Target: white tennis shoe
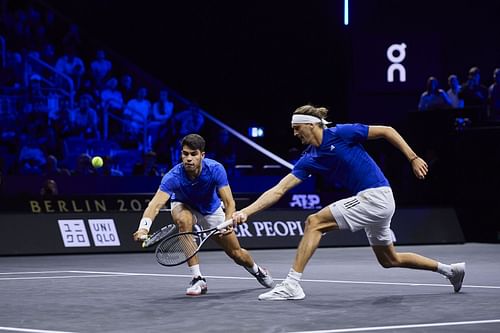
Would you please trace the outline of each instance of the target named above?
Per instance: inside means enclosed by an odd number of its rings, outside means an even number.
[[[466,266],[464,262],[461,263],[451,264],[452,271],[453,275],[452,276],[448,278],[450,282],[453,286],[455,292],[459,292],[462,286],[465,274],[465,268]]]
[[[300,300],[305,298],[305,294],[303,290],[299,284],[293,285],[285,280],[281,283],[276,285],[271,291],[264,293],[258,296],[258,300]]]
[[[207,284],[205,278],[199,276],[192,279],[189,286],[186,291],[186,295],[192,296],[196,296],[207,293]]]

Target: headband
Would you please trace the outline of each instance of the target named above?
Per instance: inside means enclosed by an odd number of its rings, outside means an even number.
[[[324,119],[320,119],[319,117],[309,115],[299,114],[293,114],[291,123],[294,124],[316,123],[322,123],[323,127],[324,126],[331,123]]]

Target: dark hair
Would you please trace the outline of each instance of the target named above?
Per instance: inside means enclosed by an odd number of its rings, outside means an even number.
[[[189,134],[182,139],[181,144],[182,147],[186,146],[194,150],[199,150],[204,153],[205,147],[205,141],[203,137],[197,134]]]

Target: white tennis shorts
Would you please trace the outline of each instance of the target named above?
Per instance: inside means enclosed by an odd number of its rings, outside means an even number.
[[[370,244],[371,245],[389,245],[396,241],[394,234],[390,228],[391,220],[395,210],[395,202],[391,188],[386,186],[364,190],[352,197],[335,202],[329,206],[331,212],[341,230],[349,230],[353,232],[364,229]]]
[[[224,222],[225,222],[225,214],[223,210],[221,205],[214,213],[206,215],[202,215],[200,212],[186,204],[179,202],[175,201],[171,203],[171,209],[173,209],[180,204],[183,204],[193,215],[196,224],[200,225],[204,229],[212,228]]]

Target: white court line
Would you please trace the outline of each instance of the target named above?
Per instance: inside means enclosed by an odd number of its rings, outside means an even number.
[[[59,279],[80,278],[90,278],[111,277],[120,277],[124,275],[114,274],[94,274],[92,275],[72,275],[50,276],[28,277],[10,277],[0,278],[0,281],[21,280],[33,280],[52,279]]]
[[[0,330],[5,331],[25,332],[42,333],[74,333],[76,332],[60,331],[49,330],[31,329],[24,328],[6,327],[0,327]]]
[[[0,272],[0,275],[14,275],[31,274],[43,274],[62,273],[67,273],[70,271],[23,271],[25,272],[22,271],[18,272]]]
[[[23,274],[59,273],[87,274],[89,275],[71,275],[55,276],[33,277],[0,277],[0,281],[5,280],[25,280],[48,279],[88,278],[108,277],[139,276],[164,277],[177,277],[190,278],[192,275],[182,274],[145,273],[118,272],[98,271],[90,271],[70,270],[68,271],[56,271],[32,272],[2,273],[5,274]],[[311,279],[301,279],[302,282],[328,283],[339,284],[354,284],[377,285],[419,286],[432,287],[444,287],[449,288],[450,284],[415,283],[397,282],[364,281],[344,280],[333,280]],[[206,275],[207,278],[220,279],[247,280],[253,280],[253,277],[214,276]],[[462,288],[495,289],[500,289],[500,286],[474,285],[463,285]],[[281,281],[284,279],[274,279],[277,281]]]
[[[448,288],[452,285],[448,284],[415,283],[393,282],[363,281],[341,280],[301,279],[302,282],[334,283],[341,284],[357,284],[380,285],[389,285],[412,286],[444,287]],[[156,273],[138,273],[94,271],[68,271],[73,273],[94,274],[112,274],[130,276],[142,276],[165,277],[191,277],[191,275],[166,274]],[[222,279],[236,279],[253,280],[253,277],[241,277],[219,276],[212,276],[206,275],[207,278]],[[462,288],[498,289],[500,289],[500,286],[471,285],[463,285]],[[284,279],[273,279],[277,281],[281,281]]]
[[[491,320],[464,321],[458,322],[449,322],[435,323],[415,324],[404,325],[384,326],[366,327],[352,328],[338,329],[326,330],[304,331],[300,331],[288,332],[291,333],[329,333],[352,332],[363,332],[367,331],[388,330],[410,329],[412,328],[435,327],[449,326],[470,325],[485,324],[496,323],[500,323],[500,319],[495,319]]]

